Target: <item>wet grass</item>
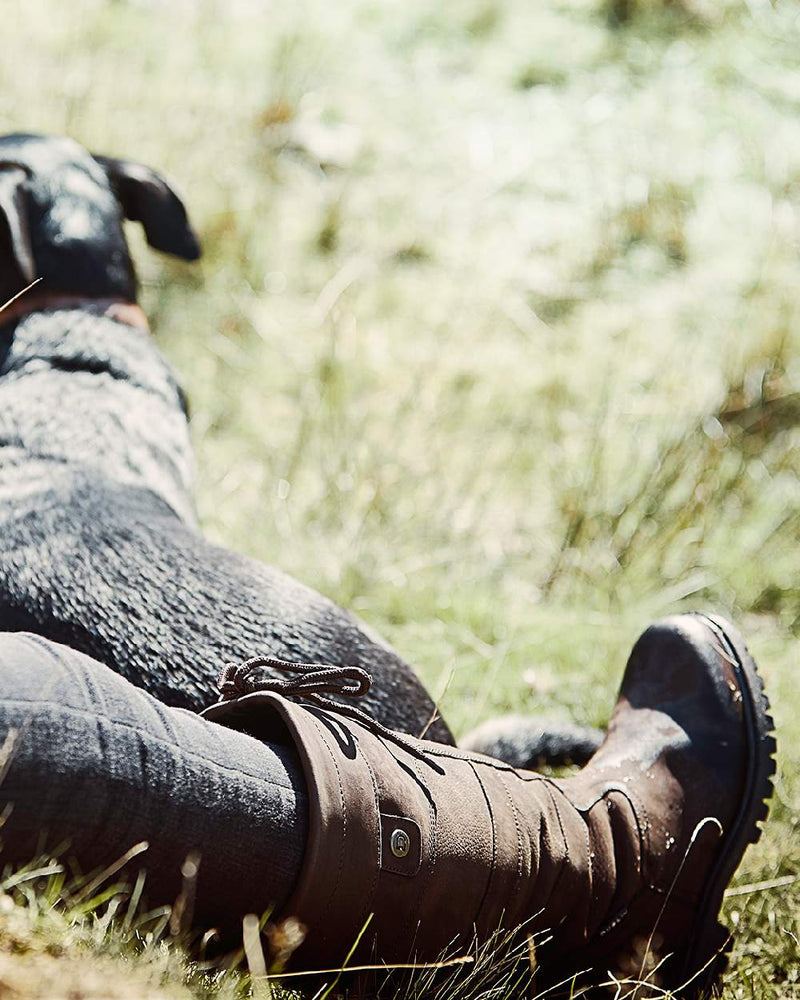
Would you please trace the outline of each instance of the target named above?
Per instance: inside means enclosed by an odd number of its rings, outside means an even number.
[[[793,4],[584,0],[377,4],[359,0],[270,4],[6,1],[0,83],[1,127],[69,133],[92,149],[149,161],[177,179],[202,234],[207,255],[194,269],[155,257],[132,230],[143,281],[143,298],[160,343],[184,376],[194,415],[201,517],[211,537],[279,565],[363,615],[417,666],[458,731],[493,713],[514,709],[601,725],[607,716],[627,651],[640,630],[657,615],[698,605],[732,615],[741,623],[766,676],[779,729],[779,774],[772,816],[762,844],[748,853],[736,883],[755,888],[730,898],[726,917],[738,929],[725,995],[737,998],[799,997],[798,919],[800,730],[794,669],[800,622],[800,326],[798,322],[800,157],[800,24]],[[29,893],[30,946],[3,945],[0,956],[26,962],[41,946],[39,915],[54,909]],[[92,953],[117,952],[118,922],[98,922],[88,943]],[[159,982],[183,982],[178,957]]]

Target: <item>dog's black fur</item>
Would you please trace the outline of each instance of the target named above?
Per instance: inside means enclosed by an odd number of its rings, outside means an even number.
[[[363,665],[375,681],[361,706],[385,725],[416,735],[429,725],[435,708],[413,671],[357,618],[277,570],[207,542],[196,530],[192,498],[192,457],[181,390],[173,374],[149,338],[90,309],[71,307],[40,311],[0,328],[0,630],[30,630],[88,653],[172,705],[198,710],[216,699],[216,677],[222,663],[262,652],[289,659]],[[26,135],[0,137],[0,304],[37,277],[49,292],[135,300],[136,278],[123,233],[123,216],[140,221],[153,247],[193,260],[200,250],[179,198],[162,177],[139,165],[91,155],[70,140]],[[513,751],[529,762],[549,756],[553,738],[528,725]],[[578,762],[588,755],[585,742],[572,748],[555,734],[560,754]],[[479,748],[490,753],[508,744],[508,728],[500,724],[501,740],[478,736]],[[429,738],[452,744],[448,727],[438,719],[427,729]]]
[[[544,766],[558,767],[573,764],[585,764],[598,748],[604,735],[599,729],[574,725],[550,723],[544,728],[541,720],[530,716],[512,714],[490,719],[469,732],[459,743],[462,749],[486,754],[498,758],[515,767],[534,770]]]
[[[122,216],[142,222],[149,243],[156,248],[194,261],[200,254],[199,244],[189,224],[183,204],[162,177],[141,165],[103,156],[91,156],[70,139],[20,134],[0,137],[0,304],[7,301],[19,290],[39,278],[39,291],[59,291],[72,294],[115,297],[135,301],[137,281],[122,228]]]

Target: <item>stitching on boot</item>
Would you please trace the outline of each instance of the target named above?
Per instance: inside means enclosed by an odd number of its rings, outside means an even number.
[[[516,770],[505,762],[492,758],[480,756],[460,749],[456,747],[449,747],[443,744],[437,744],[433,746],[426,746],[426,753],[430,756],[448,758],[455,760],[466,761],[472,764],[477,764],[506,772],[512,772]]]
[[[502,774],[498,777],[510,805],[515,826],[517,843],[517,869],[518,877],[522,880],[524,873],[522,867],[522,839],[521,828],[518,816],[518,811],[511,794]]]
[[[650,855],[651,849],[650,834],[651,824],[649,818],[649,813],[645,803],[631,794],[623,793],[630,803],[636,824],[639,838],[640,854],[640,873],[643,873],[646,858]],[[640,821],[637,809],[637,802],[643,818],[644,828]]]
[[[368,770],[372,784],[375,807],[378,820],[378,864],[375,868],[370,884],[369,893],[362,911],[360,926],[363,927],[368,915],[372,912],[371,905],[374,899],[381,870],[382,854],[382,846],[380,824],[380,802],[377,781],[373,769],[366,755],[362,753],[361,756]]]
[[[347,810],[341,774],[336,757],[326,737],[323,727],[313,715],[309,712],[309,718],[317,730],[322,743],[330,755],[336,772],[342,809],[342,818],[343,828],[339,851],[338,866],[334,883],[320,915],[320,920],[328,913],[341,880],[344,857],[344,847],[347,835]]]
[[[560,810],[558,805],[558,801],[554,793],[554,788],[559,791],[559,794],[564,795],[557,786],[552,786],[550,782],[545,780],[544,782],[546,790],[549,795],[555,811],[564,847],[564,864],[562,867],[562,871],[554,885],[557,885],[562,876],[563,872],[570,860],[570,853],[569,844],[564,827]]]
[[[428,794],[424,797],[428,804],[429,844],[427,864],[422,864],[424,857],[424,833],[421,839],[421,862],[419,874],[420,886],[415,905],[409,909],[410,915],[403,925],[403,931],[410,937],[409,959],[411,959],[422,919],[414,914],[421,914],[424,908],[423,904],[428,887],[433,878],[437,855],[437,831],[435,810],[432,795]],[[412,760],[403,763],[412,773],[422,788],[427,788],[418,771],[416,763]],[[387,753],[394,757],[392,750],[386,746]]]
[[[492,807],[490,798],[484,784],[481,779],[479,771],[475,766],[474,762],[470,761],[470,766],[474,774],[483,795],[486,804],[490,822],[492,835],[492,859],[491,863],[490,876],[488,880],[476,914],[476,922],[479,920],[484,908],[490,890],[497,861],[497,831],[494,814]]]
[[[597,931],[597,937],[603,937],[610,933],[638,904],[641,899],[647,896],[649,892],[658,891],[655,886],[651,885],[644,872],[645,862],[645,850],[644,835],[637,811],[637,802],[628,790],[616,786],[606,789],[602,798],[607,801],[612,794],[619,794],[629,805],[636,826],[639,849],[639,875],[641,882],[639,889],[635,891],[632,897],[610,916],[603,921]],[[647,811],[643,804],[638,804],[647,818]],[[646,847],[649,851],[649,836]]]
[[[564,857],[561,863],[559,873],[551,889],[550,898],[560,891],[561,882],[567,876],[570,867],[571,857],[569,841],[566,834],[559,805],[558,798],[555,793],[557,790],[561,797],[566,797],[558,785],[548,779],[543,779],[554,809],[561,834],[564,850]],[[590,881],[592,872],[591,857],[591,845],[587,826],[584,823],[584,832],[586,843]],[[561,922],[562,923],[567,919],[566,915]]]
[[[644,881],[649,881],[650,872],[645,872],[646,858],[651,854],[651,846],[649,833],[651,826],[648,811],[644,803],[627,788],[614,785],[606,790],[604,798],[613,793],[617,793],[626,799],[632,811],[638,834],[640,854],[640,875]],[[640,821],[640,812],[642,816],[642,821]]]
[[[436,813],[432,796],[427,797],[429,811],[430,847],[428,874],[428,882],[430,882],[434,876],[438,850],[437,832]],[[422,900],[425,886],[422,886],[418,900]],[[415,775],[420,779],[416,768],[412,765]]]

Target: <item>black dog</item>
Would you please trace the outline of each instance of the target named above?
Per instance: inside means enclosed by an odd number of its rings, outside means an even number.
[[[181,706],[197,711],[217,698],[216,679],[221,664],[264,652],[286,659],[364,666],[375,682],[361,705],[383,724],[406,732],[452,743],[450,731],[435,715],[432,701],[408,665],[354,616],[277,570],[207,542],[196,530],[192,497],[192,460],[183,395],[173,374],[145,332],[146,322],[136,306],[136,278],[123,233],[123,216],[141,222],[150,245],[192,261],[201,252],[180,199],[161,176],[137,164],[91,155],[70,140],[27,135],[0,137],[0,306],[38,278],[40,283],[0,313],[0,630],[30,630],[92,655],[173,705],[178,688]],[[521,765],[556,753],[580,762],[591,748],[570,732],[546,736],[522,725],[513,752]],[[471,743],[488,752],[502,748],[489,730]]]

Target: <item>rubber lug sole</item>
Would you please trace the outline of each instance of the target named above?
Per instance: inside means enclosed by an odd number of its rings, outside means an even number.
[[[710,874],[693,923],[689,946],[671,962],[670,988],[684,1000],[692,1000],[712,994],[727,966],[731,943],[730,932],[717,920],[725,891],[749,845],[758,842],[762,832],[761,824],[767,819],[776,765],[774,757],[776,750],[773,720],[769,713],[769,702],[755,663],[738,629],[728,621],[716,615],[697,614],[714,634],[731,662],[739,680],[743,699],[743,709],[748,741],[748,772],[741,806],[735,821],[724,837],[718,858]]]

